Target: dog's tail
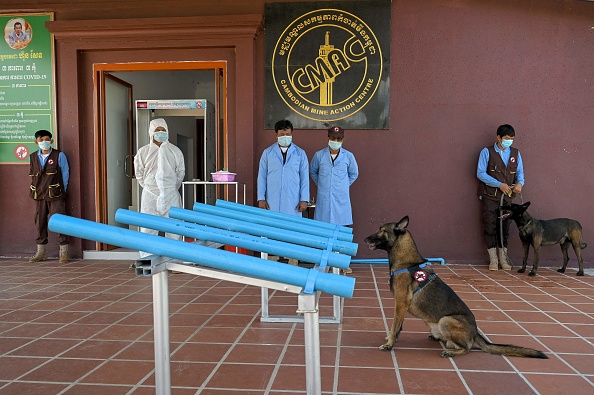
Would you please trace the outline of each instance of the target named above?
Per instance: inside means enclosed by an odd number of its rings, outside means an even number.
[[[580,247],[581,249],[585,249],[587,247],[587,243],[582,243],[584,242],[580,243]]]
[[[512,345],[496,344],[491,343],[485,339],[482,335],[478,334],[474,339],[476,344],[484,351],[491,354],[500,355],[520,357],[539,358],[544,359],[548,359],[548,356],[539,350],[517,346]]]

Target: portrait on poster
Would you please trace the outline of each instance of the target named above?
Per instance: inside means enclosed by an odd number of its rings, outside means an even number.
[[[24,18],[14,18],[7,22],[4,28],[4,35],[6,43],[12,48],[17,50],[24,49],[30,43],[32,39],[33,33],[31,26]]]

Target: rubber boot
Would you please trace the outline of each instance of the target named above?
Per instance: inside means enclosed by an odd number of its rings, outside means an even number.
[[[513,268],[509,265],[507,255],[507,247],[502,247],[504,248],[498,248],[498,255],[499,267],[505,271],[509,271]]]
[[[68,255],[69,245],[67,244],[63,244],[65,245],[60,245],[59,252],[59,263],[68,263],[69,260]]]
[[[488,249],[489,258],[490,258],[489,270],[493,271],[497,271],[499,267],[498,259],[497,254],[497,249],[498,248],[494,247]]]
[[[33,263],[34,262],[39,262],[47,260],[46,246],[45,244],[39,245],[38,243],[37,247],[37,251],[35,255],[29,259],[29,262]]]

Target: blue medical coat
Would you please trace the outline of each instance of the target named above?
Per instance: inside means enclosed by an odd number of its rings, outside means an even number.
[[[316,152],[310,164],[310,174],[318,189],[316,200],[316,206],[314,214],[314,219],[338,225],[350,225],[353,223],[349,187],[357,178],[359,173],[357,163],[353,154],[342,147],[333,165],[329,148],[327,147]]]
[[[309,184],[308,159],[305,151],[294,144],[290,144],[286,157],[286,162],[283,166],[283,157],[279,145],[276,143],[264,150],[260,160],[257,184],[257,201],[266,200],[271,210],[292,215],[299,216],[303,215],[296,208],[300,201],[309,201]]]

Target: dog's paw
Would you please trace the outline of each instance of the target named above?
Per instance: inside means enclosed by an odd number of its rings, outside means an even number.
[[[576,276],[584,276],[584,272],[582,271],[578,271],[576,274]]]
[[[524,268],[520,268],[522,269],[518,269],[518,273],[524,273],[526,269]]]
[[[393,346],[388,343],[381,345],[378,349],[382,351],[388,351],[392,350]]]
[[[565,271],[565,269],[561,268],[557,270],[557,272],[562,273],[566,272]]]
[[[443,358],[451,358],[454,356],[451,353],[446,350],[444,351],[442,351],[440,355]]]
[[[440,341],[440,339],[433,336],[434,335],[429,335],[428,338],[429,340],[436,341]]]
[[[531,277],[532,277],[536,276],[536,272],[533,270],[527,275]]]

